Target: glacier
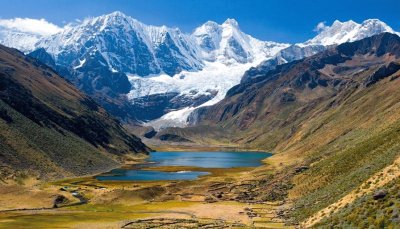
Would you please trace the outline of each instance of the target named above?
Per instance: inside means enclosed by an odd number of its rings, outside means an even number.
[[[217,94],[210,100],[196,107],[187,107],[174,111],[172,111],[155,120],[148,122],[142,124],[154,127],[156,130],[167,127],[182,127],[187,125],[187,119],[191,112],[196,109],[203,106],[209,106],[215,104],[220,101],[225,97],[227,91],[234,86],[240,83],[242,77],[245,71],[251,67],[258,64],[263,60],[259,60],[252,63],[226,65],[220,62],[206,62],[205,66],[201,71],[193,72],[184,71],[171,77],[167,75],[163,75],[147,77],[129,76],[129,79],[132,85],[132,89],[128,96],[128,98],[132,99],[158,93],[178,92],[180,95],[193,96],[197,96],[201,94],[207,95],[216,90]]]
[[[192,33],[185,33],[177,28],[148,25],[117,11],[103,16],[87,18],[82,21],[69,24],[56,33],[47,36],[20,32],[0,27],[0,44],[16,48],[26,53],[40,50],[34,57],[42,56],[46,58],[46,62],[53,63],[49,58],[53,58],[56,68],[69,75],[68,79],[75,83],[88,94],[105,95],[103,99],[111,96],[111,100],[118,100],[122,96],[137,109],[150,100],[149,104],[162,97],[169,103],[185,103],[171,105],[153,115],[151,120],[142,119],[144,125],[152,126],[158,129],[174,126],[179,127],[187,125],[187,118],[192,111],[200,107],[212,105],[222,100],[230,88],[259,74],[278,65],[300,59],[320,52],[334,45],[357,40],[384,32],[398,33],[379,19],[369,19],[359,24],[353,21],[341,22],[337,20],[330,26],[323,26],[316,36],[302,43],[290,44],[259,40],[243,32],[235,19],[228,19],[221,24],[209,21],[194,29]],[[143,109],[135,112],[147,112]]]
[[[85,68],[85,64],[94,63],[85,61],[89,58],[93,60],[93,56],[100,55],[98,60],[99,64],[108,66],[110,72],[124,72],[132,86],[131,91],[125,96],[134,104],[136,99],[152,95],[175,93],[177,97],[181,96],[188,100],[205,96],[210,99],[202,104],[192,107],[180,107],[176,110],[169,110],[167,114],[154,121],[170,123],[166,126],[183,126],[189,113],[197,107],[211,105],[223,99],[226,93],[230,88],[239,83],[244,72],[249,68],[257,65],[276,54],[280,50],[286,48],[289,44],[267,41],[260,41],[241,31],[238,22],[233,19],[228,19],[221,24],[210,21],[198,27],[190,34],[185,34],[177,28],[160,27],[144,24],[118,11],[110,14],[92,18],[88,18],[78,25],[69,25],[61,32],[39,40],[36,44],[36,48],[44,48],[54,59],[57,64],[80,71]],[[83,78],[82,73],[79,78]]]

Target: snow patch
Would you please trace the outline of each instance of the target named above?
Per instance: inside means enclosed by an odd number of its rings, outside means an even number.
[[[76,69],[74,70],[81,68],[85,63],[86,62],[86,58],[82,60],[79,60],[79,64],[73,68]]]
[[[146,123],[143,123],[144,126],[149,126],[153,127],[157,132],[161,129],[168,127],[183,127],[187,125],[187,120],[188,116],[198,107],[187,107],[182,109],[175,111],[170,112],[164,115],[160,118]]]

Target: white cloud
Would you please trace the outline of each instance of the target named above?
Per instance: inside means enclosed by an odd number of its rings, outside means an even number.
[[[324,22],[319,22],[315,28],[314,29],[315,32],[319,32],[324,30],[324,29],[328,27],[327,25],[326,27],[326,21],[322,21]]]
[[[51,23],[44,19],[19,18],[15,18],[13,19],[0,19],[0,27],[4,27],[5,28],[22,32],[45,36],[54,34],[58,32],[62,29],[56,25]]]

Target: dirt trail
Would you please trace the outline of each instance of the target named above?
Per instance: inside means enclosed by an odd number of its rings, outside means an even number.
[[[351,203],[360,197],[370,193],[378,188],[383,186],[396,178],[400,177],[400,156],[390,165],[385,168],[381,171],[375,174],[366,181],[359,186],[359,188],[355,189],[345,196],[338,201],[321,210],[300,224],[301,226],[307,228],[311,227],[322,220],[324,217],[334,213],[338,211],[346,205],[346,204]]]

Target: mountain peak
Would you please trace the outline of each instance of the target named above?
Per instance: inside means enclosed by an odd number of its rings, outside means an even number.
[[[343,24],[344,23],[338,20],[335,20],[332,24],[332,26],[338,26]]]
[[[385,23],[378,19],[366,19],[368,20],[364,20],[362,24],[379,24],[387,26],[386,23]]]
[[[377,19],[369,19],[359,24],[351,20],[343,22],[335,20],[331,26],[324,26],[324,28],[320,30],[319,34],[315,37],[302,44],[306,45],[324,45],[324,46],[344,43],[362,39],[368,37],[385,32],[394,33],[393,29],[388,26],[383,22]]]
[[[385,23],[381,21],[378,19],[368,19],[362,22],[361,26],[362,27],[377,31],[395,33],[393,29]]]
[[[352,20],[344,21],[344,22],[337,20],[335,20],[332,25],[332,26],[329,27],[345,26],[353,26],[358,24]]]
[[[91,26],[97,27],[98,25],[98,30],[102,30],[107,27],[111,26],[112,27],[116,25],[122,25],[124,26],[128,24],[141,24],[137,20],[131,17],[126,15],[120,11],[116,11],[111,13],[95,17],[91,17],[87,18],[80,24],[72,28],[84,27],[88,26],[93,27]]]
[[[207,21],[207,22],[198,27],[194,30],[193,35],[198,36],[203,36],[207,34],[219,34],[221,30],[220,25],[217,23],[213,21]]]
[[[346,31],[350,30],[359,24],[357,24],[357,23],[352,20],[341,22],[343,21],[335,20],[332,24],[331,26],[327,26],[319,33],[323,33],[325,31],[334,32],[334,33],[338,31],[336,30],[346,30]]]
[[[114,11],[112,13],[100,16],[93,19],[94,22],[99,21],[109,25],[120,24],[127,24],[125,23],[132,24],[142,24],[139,21],[125,14],[120,11]]]
[[[120,11],[115,11],[111,13],[110,13],[104,16],[109,17],[129,17]]]
[[[206,26],[215,27],[220,25],[216,22],[214,21],[207,21],[207,22],[202,25],[204,26]]]
[[[239,26],[238,22],[234,19],[229,18],[221,25],[229,25],[235,27],[239,27]]]

